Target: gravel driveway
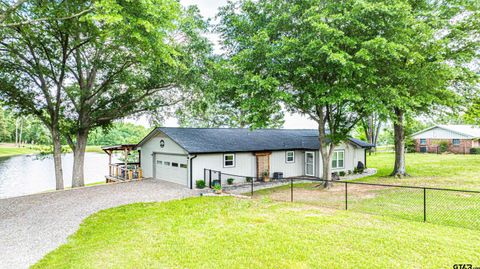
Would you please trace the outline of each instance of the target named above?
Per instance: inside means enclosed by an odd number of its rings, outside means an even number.
[[[176,184],[152,179],[123,183],[94,186],[72,190],[45,193],[0,200],[0,268],[26,268],[33,264],[49,252],[66,242],[67,237],[76,231],[84,218],[100,210],[121,205],[137,202],[164,201],[198,195],[195,191],[190,190]]]

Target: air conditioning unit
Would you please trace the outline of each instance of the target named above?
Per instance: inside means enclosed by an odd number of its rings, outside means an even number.
[[[273,179],[283,179],[283,172],[274,172],[273,175]]]

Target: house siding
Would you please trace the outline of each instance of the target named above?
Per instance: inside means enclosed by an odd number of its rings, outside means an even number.
[[[226,174],[234,175],[255,177],[256,169],[255,156],[250,152],[245,153],[235,153],[235,167],[223,167],[223,153],[202,154],[198,154],[196,158],[193,161],[193,181],[204,179],[204,169],[210,169],[220,171],[226,175],[222,177],[222,184],[226,183],[227,176]],[[232,176],[238,183],[240,179],[244,180],[244,178]],[[212,180],[217,179],[217,175],[212,175]]]
[[[452,131],[437,127],[434,128],[429,130],[415,135],[411,137],[416,140],[422,138],[422,139],[426,138],[431,139],[469,139],[470,137],[457,133]]]
[[[295,150],[294,157],[294,163],[286,163],[286,151],[275,151],[271,153],[270,160],[270,170],[273,176],[273,172],[283,172],[283,177],[289,177],[296,176],[304,174],[303,168],[304,166],[304,151]]]
[[[154,158],[153,153],[159,153],[178,154],[187,155],[187,152],[182,148],[175,142],[163,134],[159,133],[144,144],[142,145],[141,149],[141,165],[143,172],[144,177],[155,177],[154,173],[153,158]],[[160,147],[160,141],[164,139],[164,148]]]

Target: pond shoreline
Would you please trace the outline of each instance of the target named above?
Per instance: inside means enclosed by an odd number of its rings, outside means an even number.
[[[5,157],[0,157],[0,199],[8,198],[40,193],[55,191],[55,179],[53,159],[52,155],[34,154],[22,154],[18,155]],[[87,152],[85,156],[85,165],[84,169],[86,186],[93,185],[97,185],[105,182],[105,177],[108,173],[108,155],[95,152]],[[73,153],[64,153],[62,156],[62,165],[65,189],[70,189],[73,165]]]

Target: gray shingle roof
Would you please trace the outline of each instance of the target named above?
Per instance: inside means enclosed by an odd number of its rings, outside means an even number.
[[[138,145],[139,147],[158,131],[161,131],[176,142],[188,152],[192,154],[201,153],[236,152],[265,151],[269,151],[295,149],[314,150],[319,149],[318,130],[314,129],[262,129],[252,130],[240,128],[187,128],[165,127],[159,127],[141,141]],[[360,147],[371,147],[374,146],[358,139],[350,138],[350,142]]]

